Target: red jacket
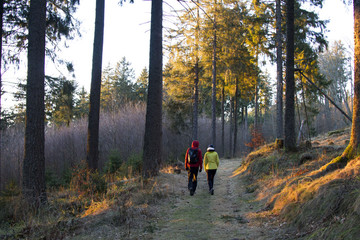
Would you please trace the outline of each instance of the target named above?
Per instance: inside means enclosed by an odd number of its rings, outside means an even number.
[[[199,142],[198,140],[194,140],[192,143],[192,147],[191,147],[192,149],[196,149],[197,147],[198,151],[198,159],[199,159],[197,163],[195,164],[190,164],[188,161],[188,153],[190,148],[187,149],[187,151],[185,157],[185,168],[194,167],[200,167],[200,170],[202,170],[202,164],[203,160],[202,157],[202,153],[199,147]]]

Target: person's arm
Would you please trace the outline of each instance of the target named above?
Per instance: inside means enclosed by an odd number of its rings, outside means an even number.
[[[206,172],[207,170],[206,168],[208,161],[207,151],[204,156],[204,168]]]
[[[201,173],[202,169],[203,162],[202,153],[200,149],[198,151],[199,165],[200,169],[199,169]]]
[[[188,157],[189,147],[186,152],[185,159],[185,169],[188,170],[187,164],[188,162]]]
[[[216,160],[217,168],[219,165],[219,157],[217,153],[216,154]]]

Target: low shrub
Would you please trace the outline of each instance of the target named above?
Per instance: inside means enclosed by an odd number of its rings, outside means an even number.
[[[106,163],[104,170],[107,173],[113,174],[120,169],[120,168],[122,164],[121,156],[118,150],[112,150],[109,155],[109,159]]]
[[[77,192],[81,196],[96,198],[103,194],[107,192],[107,184],[105,180],[105,176],[101,174],[97,171],[94,172],[87,168],[87,164],[83,161],[77,165],[73,168],[72,177],[70,184],[70,189]]]

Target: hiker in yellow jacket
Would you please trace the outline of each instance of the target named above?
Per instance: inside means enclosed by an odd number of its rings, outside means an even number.
[[[216,173],[216,171],[219,165],[219,157],[213,145],[209,145],[207,149],[207,151],[204,156],[204,168],[207,174],[207,179],[209,187],[209,192],[212,196],[214,193],[213,185],[214,183],[214,177]]]

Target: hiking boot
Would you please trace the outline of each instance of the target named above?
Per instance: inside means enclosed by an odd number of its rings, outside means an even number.
[[[190,196],[193,196],[194,194],[194,192],[191,188],[190,192]]]
[[[214,195],[214,189],[213,188],[210,190],[210,194],[213,195]]]

